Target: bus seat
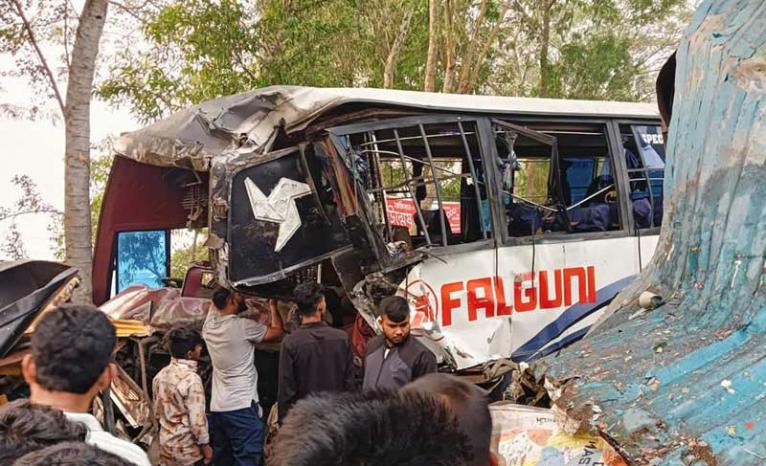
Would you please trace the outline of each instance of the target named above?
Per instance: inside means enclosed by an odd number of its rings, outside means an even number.
[[[183,285],[182,296],[185,297],[197,297],[202,287],[203,269],[196,267],[192,267],[188,269]]]
[[[652,213],[652,203],[648,197],[644,197],[632,201],[632,205],[635,223],[638,228],[649,228],[653,226],[652,221],[655,226],[659,226],[661,224],[663,212],[662,198],[655,198],[653,203],[654,209]]]
[[[568,211],[568,215],[570,223],[574,232],[584,232],[607,231],[610,227],[612,223],[612,218],[611,209],[609,205],[605,203],[595,204],[584,207],[578,207]]]
[[[526,205],[517,203],[513,203],[507,208],[508,220],[508,227],[509,235],[514,236],[525,236],[532,235],[542,228],[543,224],[543,219],[539,210],[533,207]]]
[[[599,191],[609,186],[614,184],[614,178],[610,175],[601,175],[593,178],[586,191],[585,197],[587,198],[593,195]],[[600,203],[605,203],[606,196],[609,191],[600,194],[585,202],[584,205],[588,205]]]
[[[422,210],[423,219],[426,224],[426,228],[432,243],[441,243],[441,222],[439,218],[439,211],[443,218],[448,240],[451,244],[453,235],[449,221],[449,220],[444,210],[436,209]],[[423,236],[424,234],[416,212],[415,217],[415,222],[417,226],[417,231],[418,235]]]

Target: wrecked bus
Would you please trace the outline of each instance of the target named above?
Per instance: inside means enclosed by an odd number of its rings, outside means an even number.
[[[458,372],[496,359],[528,360],[545,355],[581,337],[610,300],[647,264],[655,249],[662,217],[664,153],[659,114],[653,104],[457,95],[370,89],[330,89],[276,86],[205,102],[120,138],[104,197],[95,247],[93,275],[93,302],[103,303],[136,282],[157,288],[170,273],[171,229],[204,228],[210,268],[193,266],[174,298],[193,302],[206,298],[213,283],[223,283],[254,296],[288,298],[296,282],[316,279],[337,291],[341,321],[357,313],[375,330],[375,305],[381,297],[398,292],[411,302],[413,332],[435,353],[442,365]]]

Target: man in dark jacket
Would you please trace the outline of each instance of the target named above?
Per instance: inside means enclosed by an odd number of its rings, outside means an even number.
[[[314,283],[304,283],[295,288],[294,297],[298,306],[297,310],[301,318],[301,326],[284,338],[281,346],[279,366],[278,411],[280,423],[295,402],[311,393],[323,391],[348,391],[354,389],[354,377],[353,356],[348,336],[344,331],[333,328],[326,324],[323,318],[326,311],[326,304],[321,285]]]
[[[364,377],[363,386],[364,390],[375,389],[397,390],[412,381],[426,374],[436,372],[437,366],[435,355],[422,344],[410,335],[409,305],[404,298],[397,296],[383,298],[380,304],[380,322],[383,334],[375,337],[368,342],[364,366]]]

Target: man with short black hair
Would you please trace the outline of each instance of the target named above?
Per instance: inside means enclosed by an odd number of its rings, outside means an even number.
[[[324,318],[326,311],[326,302],[322,286],[314,282],[297,285],[294,291],[294,297],[301,320],[301,326],[294,331],[283,340],[281,347],[279,365],[278,409],[280,423],[296,401],[312,393],[323,391],[348,391],[354,389],[354,378],[353,355],[347,334],[326,324]]]
[[[98,420],[88,412],[96,395],[109,386],[117,371],[112,359],[116,341],[115,328],[107,316],[92,305],[63,305],[41,317],[31,337],[32,354],[24,357],[22,364],[22,372],[31,392],[30,399],[33,403],[45,405],[62,410],[70,421],[83,423],[89,431],[86,442],[141,466],[150,465],[147,456],[140,447],[112,435],[104,430]]]
[[[129,466],[130,463],[115,455],[84,443],[68,442],[64,442],[28,454],[22,457],[13,464],[13,466]]]
[[[262,460],[264,428],[258,403],[258,374],[255,367],[253,343],[277,340],[283,336],[283,324],[274,299],[269,302],[270,323],[268,327],[252,319],[243,318],[238,315],[247,309],[244,296],[220,286],[214,293],[213,298],[214,307],[209,310],[202,332],[212,362],[213,370],[210,424],[215,461],[216,465],[258,466]]]
[[[202,340],[198,333],[193,330],[184,328],[173,328],[166,335],[166,342],[172,358],[170,364],[162,369],[153,379],[154,414],[159,424],[159,458],[161,466],[188,466],[202,463],[207,464],[211,463],[213,451],[209,444],[208,426],[205,410],[205,395],[202,381],[197,372],[197,362],[202,352]]]
[[[368,391],[359,393],[313,395],[299,401],[294,405],[276,436],[273,451],[267,461],[267,466],[306,466],[329,465],[364,466],[473,466],[470,445],[456,418],[443,403],[430,396],[416,393],[400,395],[386,391]]]
[[[38,450],[57,443],[69,441],[84,441],[87,435],[87,428],[82,424],[69,421],[62,411],[43,405],[36,405],[26,399],[14,401],[0,408],[0,465],[9,465],[17,459],[30,452]]]
[[[376,388],[380,389],[397,390],[412,381],[428,373],[436,372],[437,366],[435,355],[423,345],[410,335],[410,312],[408,303],[404,298],[397,296],[391,296],[383,299],[379,305],[380,313],[379,321],[383,334],[375,337],[368,342],[364,366],[364,374],[363,389],[367,390]]]
[[[465,434],[469,440],[470,448],[473,453],[472,466],[489,466],[497,465],[497,459],[490,450],[492,427],[492,421],[489,409],[489,401],[485,392],[475,385],[451,375],[434,373],[426,375],[404,387],[400,393],[404,394],[419,393],[433,396],[444,403],[447,408],[456,416],[460,428]]]

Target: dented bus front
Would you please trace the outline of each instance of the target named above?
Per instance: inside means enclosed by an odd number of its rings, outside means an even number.
[[[651,257],[662,216],[662,137],[656,110],[641,104],[477,97],[359,89],[271,88],[212,101],[122,138],[117,155],[168,171],[187,170],[208,190],[203,210],[207,217],[208,241],[217,281],[254,295],[288,297],[296,282],[311,279],[341,288],[371,327],[376,328],[376,304],[382,296],[397,293],[411,301],[413,332],[450,368],[460,370],[500,358],[525,360],[548,353],[580,337],[602,309]]]

